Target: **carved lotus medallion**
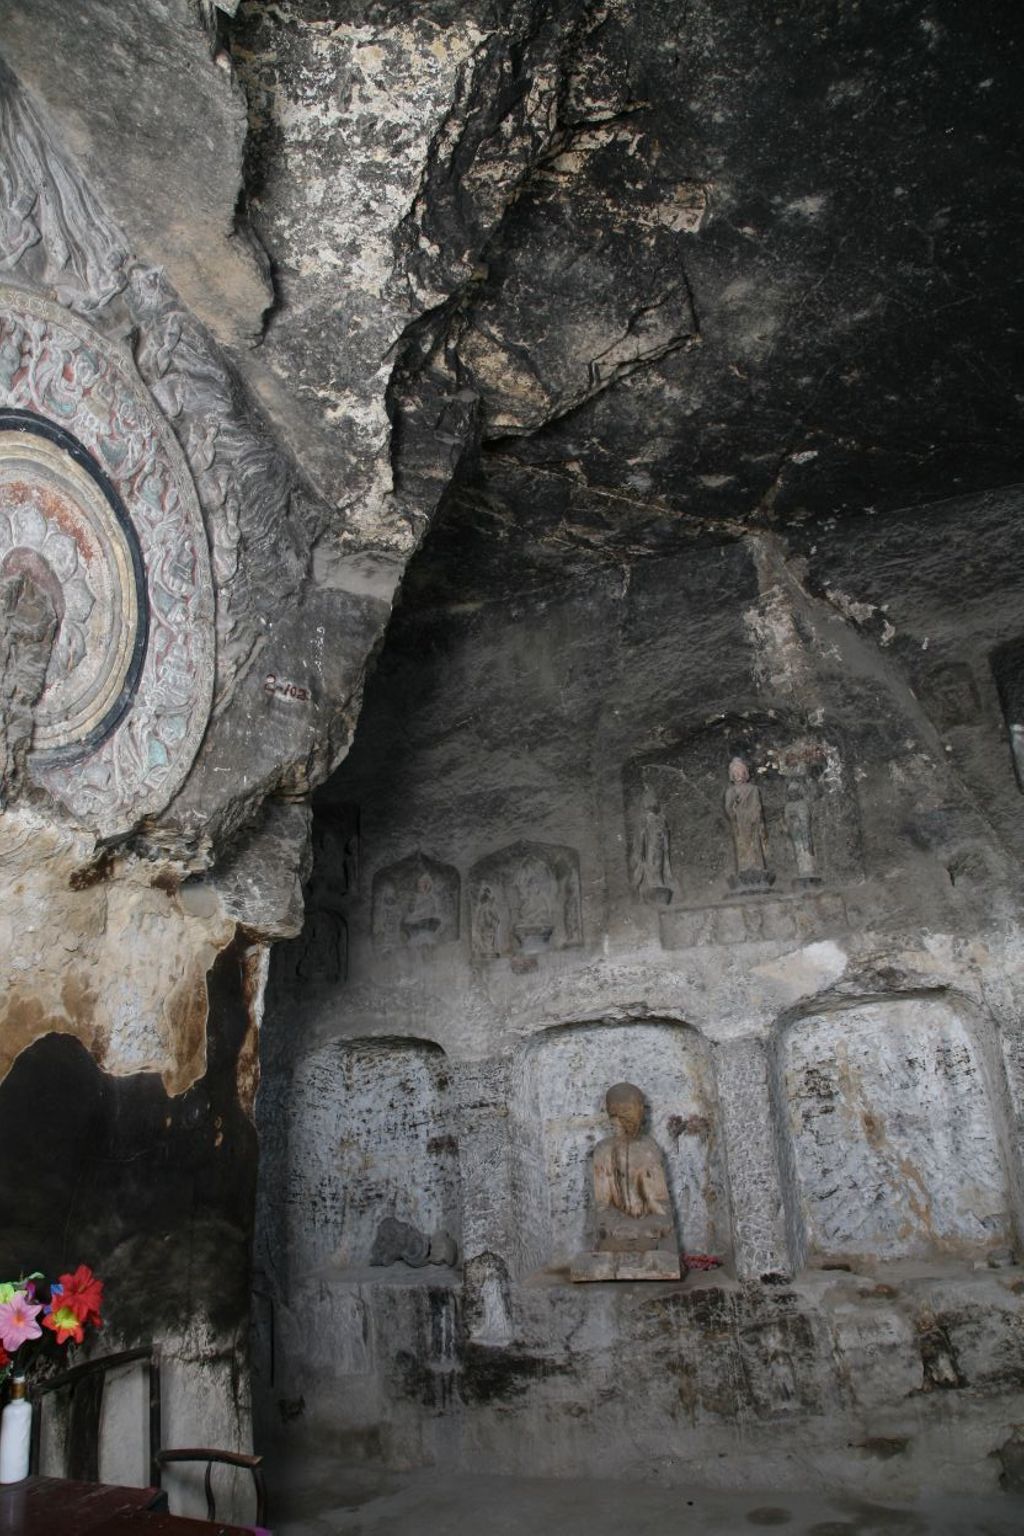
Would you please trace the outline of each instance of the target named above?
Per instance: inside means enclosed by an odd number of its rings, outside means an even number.
[[[105,836],[120,832],[165,807],[191,767],[209,715],[214,665],[214,599],[205,529],[185,459],[128,359],[75,316],[30,294],[0,287],[0,580],[26,576],[51,606],[57,619],[42,692],[34,705],[30,778],[53,794],[80,820]]]

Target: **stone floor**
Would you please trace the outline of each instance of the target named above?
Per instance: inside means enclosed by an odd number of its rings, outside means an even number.
[[[776,1528],[790,1536],[1020,1536],[1024,1528],[1024,1495],[976,1497],[937,1495],[906,1504],[878,1503],[843,1494],[705,1491],[668,1488],[650,1483],[530,1479],[482,1476],[443,1476],[428,1473],[384,1474],[321,1465],[288,1483],[277,1480],[272,1517],[274,1536],[674,1536],[697,1531],[702,1536],[728,1536]]]

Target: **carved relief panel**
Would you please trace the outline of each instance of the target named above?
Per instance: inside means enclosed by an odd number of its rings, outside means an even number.
[[[0,769],[10,791],[22,770],[92,828],[109,836],[162,809],[180,786],[195,757],[209,714],[214,672],[214,599],[205,529],[187,467],[173,437],[124,357],[82,321],[54,305],[14,289],[0,289],[0,600],[12,620],[13,641],[0,658],[4,742]]]
[[[537,954],[582,943],[582,927],[578,855],[573,848],[520,841],[479,861],[469,873],[472,953],[482,959]]]
[[[629,877],[637,898],[661,909],[662,938],[669,947],[747,937],[800,934],[799,905],[834,926],[841,886],[861,878],[859,815],[846,756],[839,742],[795,719],[744,717],[714,721],[672,748],[631,762],[624,772]],[[757,924],[756,934],[728,919],[730,910],[750,904],[770,910],[776,920]],[[713,920],[695,923],[695,916],[711,911]]]
[[[375,873],[372,888],[372,935],[375,948],[380,950],[429,949],[458,939],[460,928],[460,877],[456,869],[418,852]]]

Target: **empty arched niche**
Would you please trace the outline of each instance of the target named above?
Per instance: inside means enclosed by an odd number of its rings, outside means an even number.
[[[434,1043],[403,1037],[332,1042],[302,1059],[296,1066],[289,1105],[288,1176],[286,1194],[290,1274],[329,1264],[343,1269],[367,1265],[379,1224],[386,1217],[395,1217],[428,1234],[441,1228],[459,1238],[459,1184],[457,1150],[447,1109],[448,1077],[444,1052]]]
[[[953,1000],[935,996],[869,1002],[803,1018],[786,1029],[780,1043],[779,1082],[793,1154],[794,1193],[809,1261],[941,1257],[977,1258],[1013,1244],[1014,1182],[1001,1074],[993,1030]]]
[[[667,1022],[592,1023],[557,1027],[531,1039],[517,1059],[511,1109],[517,1158],[515,1187],[516,1229],[522,1241],[519,1263],[522,1271],[564,1267],[587,1243],[592,1204],[590,1155],[595,1144],[612,1130],[603,1106],[608,1087],[625,1080],[641,1088],[649,1106],[646,1129],[661,1147],[683,1250],[724,1255],[729,1249],[729,1218],[714,1071],[708,1042],[691,1027]]]

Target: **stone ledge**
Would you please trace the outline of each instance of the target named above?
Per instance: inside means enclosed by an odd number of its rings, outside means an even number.
[[[755,897],[703,908],[683,908],[660,912],[659,919],[661,944],[665,950],[683,950],[703,946],[782,941],[807,941],[830,936],[846,930],[850,924],[843,894],[822,892],[811,895]]]
[[[668,1250],[653,1250],[641,1253],[619,1252],[604,1252],[586,1253],[574,1256],[568,1274],[572,1282],[635,1281],[680,1280],[681,1273],[678,1255]]]

